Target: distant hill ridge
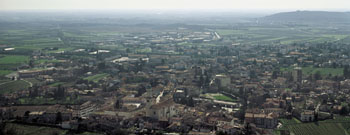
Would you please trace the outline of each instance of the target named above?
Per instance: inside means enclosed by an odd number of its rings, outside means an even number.
[[[318,11],[296,11],[294,12],[285,12],[279,13],[264,17],[259,20],[263,21],[280,22],[306,22],[325,23],[329,22],[336,23],[350,23],[350,12],[338,12]]]

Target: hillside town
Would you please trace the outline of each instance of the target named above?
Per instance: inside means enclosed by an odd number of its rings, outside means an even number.
[[[143,134],[180,133],[196,135],[213,134],[272,134],[277,131],[281,134],[291,134],[283,128],[288,121],[295,121],[299,123],[306,123],[319,121],[332,120],[342,116],[349,116],[350,100],[350,74],[349,63],[350,49],[349,44],[335,42],[313,43],[297,43],[286,45],[281,45],[277,43],[264,45],[241,44],[223,39],[217,32],[213,31],[188,32],[181,27],[177,31],[143,34],[131,34],[90,41],[65,38],[59,39],[70,44],[78,44],[87,43],[96,46],[105,47],[105,49],[87,48],[78,48],[61,51],[60,47],[35,50],[30,55],[30,61],[15,68],[16,72],[5,76],[13,81],[23,80],[28,82],[30,86],[14,92],[1,94],[0,101],[0,121],[60,128],[75,133],[87,131],[96,133],[117,134]],[[1,54],[20,53],[17,49],[4,45]],[[118,44],[122,49],[107,49],[112,44]],[[57,51],[54,53],[46,53],[49,51]],[[34,62],[44,60],[46,62]]]

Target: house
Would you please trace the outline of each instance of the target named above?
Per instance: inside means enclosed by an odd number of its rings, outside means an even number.
[[[261,113],[256,114],[254,113],[246,113],[245,116],[245,122],[248,123],[254,123],[257,127],[262,128],[267,128],[271,129],[275,128],[278,124],[278,114],[272,113],[267,114]]]
[[[174,103],[173,99],[169,99],[167,100],[151,106],[148,109],[147,107],[146,116],[149,117],[160,120],[161,119],[168,119],[176,115],[177,115],[178,112],[175,107],[175,103]]]
[[[314,121],[315,117],[315,115],[314,111],[309,110],[305,110],[301,113],[300,118],[300,120],[303,122],[310,122]]]
[[[92,101],[88,101],[79,106],[78,115],[78,117],[80,117],[84,118],[88,116],[97,109],[97,105],[91,102]]]

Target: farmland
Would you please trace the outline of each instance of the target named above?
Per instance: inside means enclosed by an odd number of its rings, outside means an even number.
[[[54,134],[61,135],[68,134],[69,131],[68,130],[64,130],[59,128],[49,127],[37,126],[29,125],[25,125],[13,123],[6,123],[5,128],[5,132],[17,134],[26,135],[50,135]],[[76,135],[100,135],[99,133],[85,132],[77,134],[73,133],[69,133],[69,134]]]
[[[110,74],[103,73],[102,74],[98,74],[84,78],[85,80],[97,82],[105,77],[106,77]]]
[[[42,97],[36,97],[34,98],[23,98],[19,99],[19,104],[33,104],[37,105],[50,104],[75,104],[79,103],[79,97],[78,97],[74,99],[70,97],[67,97],[63,99],[59,99],[58,101],[58,99]]]
[[[346,34],[340,34],[328,33],[329,31],[328,29],[319,27],[300,27],[294,28],[296,27],[276,26],[271,27],[263,26],[248,26],[244,27],[235,27],[231,29],[217,29],[216,31],[222,36],[233,39],[236,42],[242,43],[257,44],[267,44],[271,43],[276,44],[288,44],[304,42],[313,42],[320,43],[326,41],[342,41],[350,37]]]
[[[310,123],[300,123],[300,121],[294,118],[290,120],[288,119],[280,119],[283,125],[282,128],[276,130],[274,134],[279,134],[279,131],[283,130],[287,130],[296,135],[330,135],[328,134],[336,135],[340,135],[349,134],[350,124],[350,118],[348,117],[336,116],[335,119],[331,119],[323,121],[316,122]]]
[[[27,88],[31,85],[30,84],[22,80],[18,80],[16,81],[12,81],[4,83],[3,82],[0,86],[0,94],[10,93],[16,91],[22,90]]]
[[[341,124],[337,123],[318,123],[320,124],[312,123],[307,123],[303,124],[299,124],[289,125],[286,127],[285,128],[296,135],[331,135],[329,134],[336,135],[343,135],[348,133],[344,130],[344,129]]]

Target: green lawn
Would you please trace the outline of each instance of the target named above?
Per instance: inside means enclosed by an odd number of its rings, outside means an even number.
[[[347,134],[342,125],[338,123],[318,123],[320,124],[312,123],[302,123],[304,124],[299,124],[289,125],[285,127],[287,129],[296,135],[343,135]]]
[[[13,72],[12,70],[0,70],[0,76],[4,76],[9,74]]]
[[[56,87],[56,86],[66,84],[63,82],[56,82],[54,83],[49,85],[49,86]]]
[[[64,130],[57,128],[46,127],[40,126],[25,125],[19,124],[10,123],[6,123],[5,130],[11,130],[15,132],[15,134],[22,135],[54,135],[52,134],[62,135],[66,134],[68,131],[69,130]]]
[[[306,67],[302,67],[302,71],[303,75],[307,75],[314,74],[319,71],[322,76],[326,76],[330,74],[333,76],[338,75],[338,76],[342,76],[343,74],[343,68],[322,68]],[[280,71],[289,71],[289,72],[293,71],[294,68],[293,67],[290,67],[286,68],[280,68]]]
[[[29,60],[29,56],[13,55],[6,55],[4,56],[0,56],[0,64],[14,64],[23,63],[27,63]]]
[[[97,82],[105,77],[106,77],[110,74],[103,73],[102,74],[98,74],[84,78],[85,80]]]
[[[348,135],[350,132],[350,117],[336,116],[335,119],[331,119],[323,121],[319,121],[317,124],[316,122],[310,123],[300,123],[300,121],[295,119],[281,119],[279,120],[283,123],[283,127],[274,131],[275,134],[280,134],[280,132],[278,131],[284,130],[288,130],[296,135]]]
[[[220,96],[212,96],[217,100],[226,101],[233,102],[237,101],[227,96],[223,95],[218,95]]]
[[[37,64],[50,63],[58,63],[59,61],[60,60],[55,60],[43,59],[39,59],[41,60],[36,60],[35,63]]]
[[[312,74],[314,74],[319,71],[322,76],[325,76],[331,74],[333,76],[337,75],[339,76],[343,75],[343,68],[318,68],[308,67],[304,67],[302,68],[303,74],[309,75]]]
[[[64,130],[59,128],[48,127],[42,126],[26,125],[13,123],[6,123],[5,127],[5,131],[9,130],[14,131],[15,134],[20,135],[66,135],[68,132],[68,130]],[[102,134],[90,132],[84,132],[82,133],[77,134],[73,133],[69,133],[69,134],[76,135],[102,135]]]
[[[1,85],[0,86],[0,94],[11,93],[15,91],[22,90],[28,88],[30,85],[26,82],[22,80],[16,80],[18,81],[13,81],[5,83]]]
[[[20,104],[33,104],[37,105],[48,104],[78,104],[80,100],[79,96],[77,99],[72,99],[69,97],[67,97],[64,99],[57,100],[53,98],[37,97],[33,98],[21,98],[18,100]]]

